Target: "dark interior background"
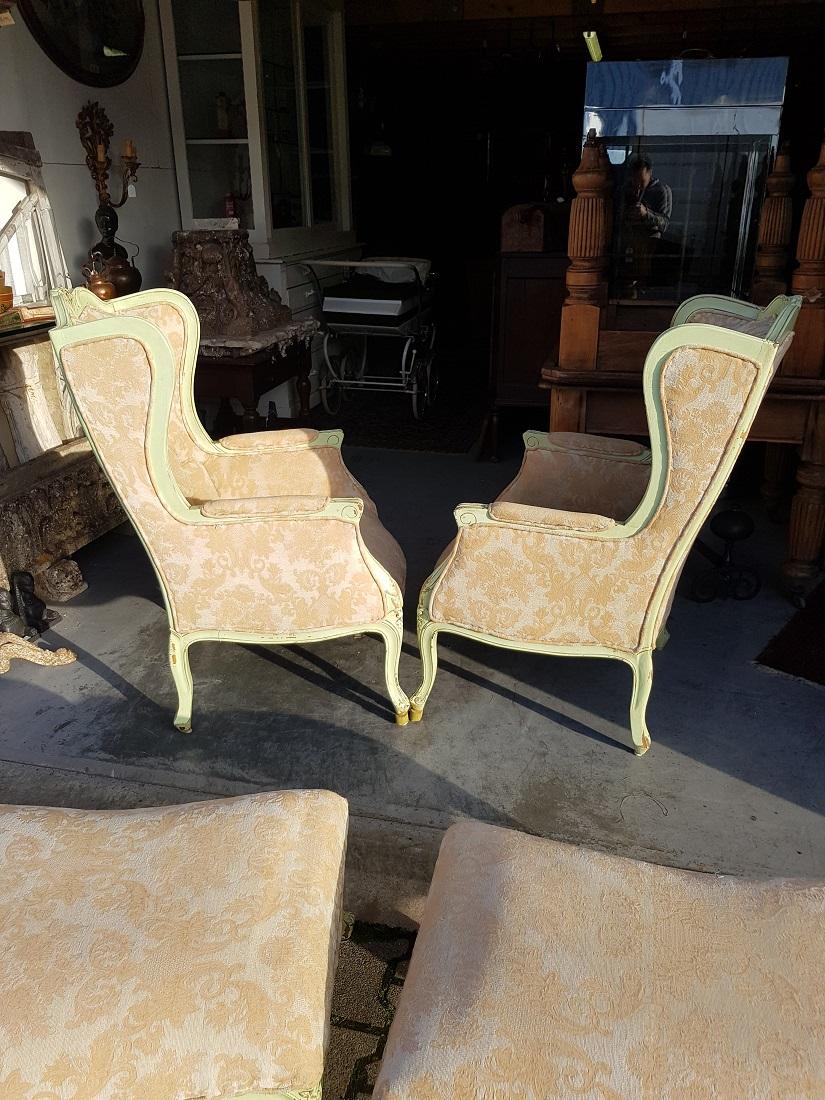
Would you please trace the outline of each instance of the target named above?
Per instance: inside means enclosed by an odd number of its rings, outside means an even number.
[[[800,208],[806,191],[804,173],[815,163],[825,121],[821,73],[821,41],[825,20],[825,3],[728,3],[694,8],[674,1],[657,10],[620,15],[604,14],[602,2],[565,4],[573,13],[563,18],[476,20],[461,18],[461,4],[411,1],[406,6],[350,0],[347,6],[351,157],[356,230],[368,253],[430,256],[439,274],[440,343],[459,382],[473,387],[486,385],[494,275],[502,212],[514,203],[573,198],[570,177],[579,160],[587,53],[581,31],[597,29],[605,59],[788,55],[790,64],[782,137],[790,141]],[[442,10],[457,17],[437,18]]]

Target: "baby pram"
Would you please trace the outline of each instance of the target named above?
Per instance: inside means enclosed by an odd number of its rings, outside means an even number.
[[[411,396],[413,417],[420,420],[435,400],[438,384],[435,350],[436,329],[432,317],[433,293],[431,283],[430,260],[380,257],[361,261],[314,260],[308,265],[313,274],[322,310],[324,362],[321,369],[320,394],[324,409],[331,415],[338,414],[344,394],[353,391],[396,391]],[[399,359],[385,353],[394,341],[398,342]],[[380,341],[385,354],[377,357],[370,348]],[[330,274],[341,276],[327,286]]]

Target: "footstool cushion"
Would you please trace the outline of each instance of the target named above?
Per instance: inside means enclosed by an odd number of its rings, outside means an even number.
[[[289,791],[180,806],[115,812],[0,806],[0,1097],[10,1100],[186,1100],[316,1089],[322,1074],[337,946],[347,824],[347,804],[341,797],[323,791]]]
[[[808,1098],[825,1096],[825,999],[821,972],[825,951],[825,885],[790,881],[755,882],[675,870],[602,854],[477,823],[462,823],[449,830],[442,845],[424,917],[388,1042],[373,1100],[563,1100],[567,1098],[669,1100]]]

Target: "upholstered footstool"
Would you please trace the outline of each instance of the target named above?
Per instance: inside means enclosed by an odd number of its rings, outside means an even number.
[[[0,806],[0,1097],[7,1100],[185,1100],[244,1097],[319,1097],[337,945],[347,826],[347,804],[337,795],[320,791],[289,791],[165,808],[110,812]]]
[[[373,1100],[625,1100],[696,1100],[825,1097],[825,885],[781,880],[758,882],[680,871],[610,856],[477,823],[463,823],[450,829],[443,842],[424,918],[388,1041]]]

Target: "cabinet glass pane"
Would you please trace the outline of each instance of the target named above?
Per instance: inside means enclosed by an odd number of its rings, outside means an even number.
[[[327,34],[325,26],[305,26],[303,34],[306,84],[308,134],[311,178],[312,214],[313,224],[331,223],[334,219],[334,162],[332,140],[330,79]]]
[[[608,139],[608,154],[614,165],[615,208],[611,281],[611,294],[619,299],[640,298],[677,302],[697,293],[739,294],[753,263],[758,219],[754,216],[762,192],[771,145],[767,136],[744,135],[697,138],[646,137],[640,141]]]
[[[260,6],[261,60],[272,223],[274,228],[304,226],[306,222],[303,200],[294,46],[290,0],[270,0]]]
[[[186,140],[247,138],[246,106],[244,97],[243,64],[241,59],[223,60],[179,60],[180,84]]]
[[[187,144],[187,152],[193,213],[194,219],[211,219],[226,217],[228,197],[234,206],[234,213],[239,219],[241,228],[254,228],[252,205],[248,147],[246,143],[234,144]]]
[[[173,0],[173,9],[177,55],[224,53],[241,53],[240,25],[237,0]]]

